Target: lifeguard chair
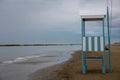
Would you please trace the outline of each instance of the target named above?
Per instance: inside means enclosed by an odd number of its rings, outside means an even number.
[[[103,14],[101,15],[81,15],[81,25],[82,39],[81,37],[82,41],[82,72],[84,75],[87,71],[87,66],[86,61],[89,60],[101,60],[102,62],[102,73],[106,73],[106,53],[105,48],[106,42],[105,38],[106,40],[105,35],[105,28],[104,30],[105,26],[105,19],[107,22],[109,24],[109,17],[108,15]],[[87,21],[102,21],[102,28],[101,26],[102,30],[102,35],[100,36],[86,36],[85,33],[85,22]],[[112,71],[111,55],[110,54],[110,47],[109,38],[110,40],[109,36],[110,38],[109,31],[109,26],[108,24],[107,27],[108,26],[107,30],[108,28],[108,45],[109,43],[108,47],[109,53],[108,51],[109,59],[109,63],[110,71]],[[103,57],[86,57],[86,53],[88,52],[101,52],[102,56]],[[107,16],[107,20],[106,18]]]

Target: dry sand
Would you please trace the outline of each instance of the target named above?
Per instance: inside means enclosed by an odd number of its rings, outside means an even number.
[[[109,72],[108,61],[107,59],[106,63],[107,61],[107,73],[105,74],[102,73],[102,70],[101,61],[87,61],[88,70],[86,74],[84,76],[82,73],[82,67],[81,56],[81,52],[79,51],[77,51],[73,54],[71,59],[66,62],[65,62],[61,64],[56,65],[40,70],[39,70],[34,73],[30,75],[29,74],[30,80],[120,80],[120,45],[116,45],[116,44],[111,46],[113,68],[113,72],[111,73]],[[97,53],[99,54],[95,55],[95,53],[91,54],[93,53],[88,53],[87,57],[88,56],[101,56],[101,54]],[[108,54],[106,54],[106,57],[108,57]]]

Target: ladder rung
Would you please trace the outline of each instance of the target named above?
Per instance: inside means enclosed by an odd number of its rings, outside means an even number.
[[[83,60],[103,60],[103,57],[87,57]]]

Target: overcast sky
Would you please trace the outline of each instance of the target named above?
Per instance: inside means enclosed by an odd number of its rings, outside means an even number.
[[[51,42],[56,40],[56,42],[70,42],[74,43],[79,42],[80,28],[80,15],[83,14],[88,13],[86,14],[95,13],[106,13],[106,4],[105,0],[0,0],[0,43],[32,43]],[[113,5],[112,10],[113,8],[112,25],[112,36],[116,37],[114,38],[116,39],[120,38],[120,37],[118,34],[120,30],[120,26],[119,28],[120,22],[120,9],[119,11],[120,4],[120,0],[113,0]],[[94,31],[98,31],[96,28]],[[88,28],[88,32],[90,28]]]

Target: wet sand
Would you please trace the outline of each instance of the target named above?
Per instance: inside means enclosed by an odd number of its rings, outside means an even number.
[[[107,62],[106,60],[107,64],[107,70],[106,74],[103,74],[102,72],[102,68],[101,61],[87,61],[88,70],[86,74],[84,76],[82,73],[82,68],[81,55],[81,51],[77,51],[73,54],[71,59],[61,64],[56,65],[46,68],[45,68],[41,70],[39,70],[35,72],[30,75],[29,76],[29,80],[120,80],[120,44],[114,44],[112,45],[111,46],[112,58],[113,68],[113,72],[111,73],[109,72],[108,61],[108,53],[107,55],[106,53]],[[94,52],[93,54],[89,52],[87,55],[88,56],[101,56],[101,54],[99,53],[95,54]],[[105,52],[107,53],[107,51]]]

